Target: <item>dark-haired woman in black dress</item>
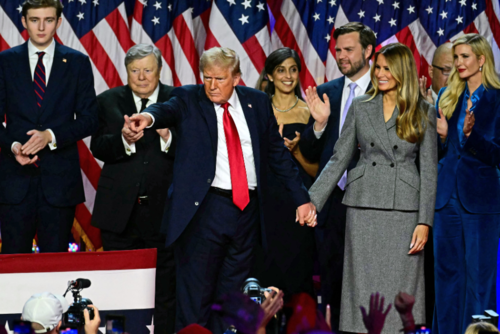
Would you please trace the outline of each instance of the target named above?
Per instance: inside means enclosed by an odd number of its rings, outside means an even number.
[[[309,293],[314,297],[313,281],[314,231],[300,226],[295,220],[295,206],[292,199],[288,194],[285,188],[272,172],[267,172],[268,192],[264,200],[264,210],[268,251],[258,250],[254,274],[260,281],[263,286],[275,286],[284,291],[286,296],[301,292]],[[266,88],[266,92],[271,100],[280,131],[286,145],[291,152],[305,186],[309,188],[317,171],[317,164],[311,164],[302,155],[297,144],[300,139],[300,133],[305,129],[310,117],[310,113],[306,103],[302,99],[299,78],[301,68],[299,55],[294,50],[287,48],[281,48],[270,54],[265,63],[265,69],[269,82]]]

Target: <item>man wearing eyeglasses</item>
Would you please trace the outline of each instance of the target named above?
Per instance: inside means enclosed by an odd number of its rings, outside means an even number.
[[[448,75],[449,77],[453,64],[453,60],[451,52],[452,43],[444,43],[437,48],[434,54],[432,65],[430,65],[428,69],[430,77],[432,81],[431,87],[427,89],[427,78],[423,76],[419,81],[420,89],[421,92],[428,102],[434,105],[438,96],[439,90],[447,85]]]

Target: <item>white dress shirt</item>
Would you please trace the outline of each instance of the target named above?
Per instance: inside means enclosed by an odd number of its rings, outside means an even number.
[[[369,85],[371,80],[370,75],[370,69],[364,75],[355,82],[357,85],[355,89],[355,97],[361,96],[361,95],[365,94],[366,90]],[[350,88],[349,86],[353,81],[347,77],[345,77],[344,87],[343,88],[341,104],[340,113],[340,120],[342,120],[343,115],[345,111],[344,111],[350,92]],[[327,125],[321,130],[317,131],[313,128],[316,138],[319,139],[323,133]],[[339,135],[340,135],[342,123],[339,121]]]
[[[228,101],[230,105],[228,110],[233,119],[237,129],[241,144],[244,160],[248,184],[249,189],[255,189],[257,185],[256,171],[250,133],[244,113],[236,91],[234,90],[232,95]],[[224,108],[219,104],[214,103],[217,119],[218,141],[217,149],[216,166],[215,176],[211,186],[228,190],[232,189],[231,177],[230,172],[226,139],[224,131],[223,118]]]
[[[37,64],[39,59],[38,52],[46,52],[42,59],[45,69],[46,79],[45,77],[46,86],[48,86],[51,71],[55,52],[55,43],[53,39],[50,45],[44,50],[40,50],[35,47],[31,41],[31,39],[29,39],[27,44],[28,48],[29,61],[32,79],[34,81],[34,75]],[[51,150],[55,150],[57,148],[56,141],[56,137],[51,129],[47,129],[50,133],[52,137],[52,141],[47,144]],[[20,142],[12,142],[11,151],[15,144]]]
[[[131,154],[136,153],[136,146],[134,142],[129,146],[122,133],[122,142],[123,142],[126,154],[130,156]],[[170,135],[168,141],[166,141],[160,136],[161,151],[167,153],[172,142],[172,135],[169,129]],[[147,107],[157,102],[159,93],[159,83],[151,96],[149,96],[146,106]],[[132,93],[136,108],[138,113],[139,113],[142,106],[142,99],[133,92]]]

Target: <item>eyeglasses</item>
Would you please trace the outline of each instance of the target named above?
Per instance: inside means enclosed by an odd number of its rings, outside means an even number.
[[[442,73],[445,76],[449,76],[451,72],[451,69],[447,68],[443,68],[433,64],[432,66],[435,68],[439,69]]]

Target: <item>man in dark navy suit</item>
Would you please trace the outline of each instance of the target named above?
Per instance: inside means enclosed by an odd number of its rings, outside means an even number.
[[[174,156],[174,147],[173,136],[168,128],[144,132],[142,136],[135,136],[127,126],[128,117],[143,110],[149,105],[168,100],[173,87],[161,84],[159,80],[162,66],[162,56],[160,51],[155,45],[137,44],[130,48],[125,56],[128,84],[108,90],[97,97],[99,109],[99,129],[92,137],[90,148],[94,156],[105,163],[100,176],[92,218],[92,225],[100,228],[104,251],[157,248],[157,255],[154,323],[156,334],[170,334],[174,333],[175,311],[175,267],[172,247],[165,248],[165,235],[159,232],[168,190],[172,179]]]
[[[7,119],[6,127],[0,126],[0,219],[2,239],[2,253],[31,253],[33,236],[38,233],[38,244],[41,252],[67,252],[69,235],[73,221],[76,205],[85,201],[77,147],[77,141],[86,137],[96,130],[98,124],[96,99],[91,66],[88,57],[76,51],[58,44],[53,37],[61,22],[62,4],[57,0],[25,0],[22,9],[22,22],[30,37],[26,43],[0,53],[0,119]]]
[[[214,333],[223,333],[227,325],[210,310],[213,302],[227,292],[239,290],[251,269],[254,247],[258,241],[259,220],[262,232],[263,227],[261,195],[265,190],[265,175],[268,165],[290,191],[297,206],[297,215],[300,223],[315,227],[315,210],[288,151],[283,144],[269,100],[265,94],[250,88],[238,86],[241,76],[238,56],[232,49],[216,47],[204,52],[200,60],[200,68],[203,73],[204,85],[192,85],[174,89],[171,99],[167,102],[151,106],[142,113],[131,117],[131,130],[139,134],[148,126],[154,129],[175,126],[178,136],[174,166],[174,175],[162,227],[167,236],[167,245],[174,243],[177,277],[177,289],[176,330],[194,322],[207,327]]]
[[[330,104],[330,112],[326,114],[319,114],[312,110],[309,125],[301,136],[299,143],[300,150],[306,158],[312,162],[319,162],[318,176],[333,154],[333,149],[340,134],[344,119],[349,108],[348,101],[357,96],[363,95],[371,86],[369,61],[375,52],[376,38],[373,32],[369,27],[357,22],[351,22],[335,30],[334,37],[336,44],[336,56],[338,67],[344,76],[317,87],[318,95]],[[342,281],[346,216],[346,207],[341,203],[343,198],[346,184],[346,172],[328,199],[322,211],[318,213],[318,226],[315,230],[317,250],[320,263],[322,306],[324,312],[326,305],[330,305],[332,317],[331,321],[332,329],[338,330]],[[359,152],[351,164],[350,168],[354,167],[359,157]]]

